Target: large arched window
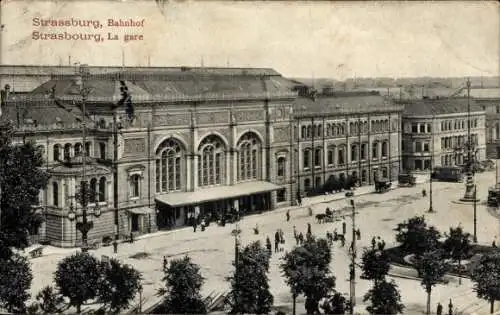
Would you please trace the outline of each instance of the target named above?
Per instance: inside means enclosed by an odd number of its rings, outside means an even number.
[[[53,147],[53,160],[56,161],[60,160],[61,148],[62,147],[58,144],[55,144]]]
[[[101,177],[99,181],[99,201],[102,202],[106,200],[106,185],[107,181],[105,177]]]
[[[259,139],[255,133],[249,132],[243,135],[238,142],[237,146],[239,151],[238,156],[238,180],[242,181],[245,180],[258,179],[260,174],[259,170],[260,160],[261,143]]]
[[[97,187],[97,180],[96,178],[92,178],[90,181],[90,202],[92,203],[96,202],[98,198],[97,197],[98,190]]]
[[[156,153],[157,158],[156,163],[156,188],[157,192],[165,192],[182,190],[182,179],[181,181],[182,170],[181,163],[184,150],[176,139],[167,139],[161,144]]]
[[[279,157],[277,160],[277,176],[279,177],[283,177],[285,176],[286,164],[286,158],[284,157]]]
[[[211,135],[204,138],[200,144],[199,149],[200,156],[198,164],[199,186],[207,186],[224,184],[225,164],[225,146],[222,140],[217,136]]]
[[[60,206],[59,205],[59,186],[57,182],[53,182],[52,186],[53,200],[53,205],[56,207]]]

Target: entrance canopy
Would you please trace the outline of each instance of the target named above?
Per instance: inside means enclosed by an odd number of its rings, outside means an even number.
[[[154,210],[148,207],[137,207],[139,208],[135,208],[127,209],[128,212],[135,214],[149,214],[154,213]]]
[[[230,186],[220,186],[203,189],[192,192],[177,192],[160,195],[156,197],[157,201],[173,207],[196,204],[211,201],[234,198],[242,196],[274,191],[279,189],[282,187],[266,181],[254,181],[252,182],[241,183]]]

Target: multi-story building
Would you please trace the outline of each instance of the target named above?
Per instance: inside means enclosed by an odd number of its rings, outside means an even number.
[[[321,94],[303,92],[294,102],[295,114],[294,138],[296,151],[298,155],[296,171],[299,192],[316,191],[322,187],[325,182],[334,178],[341,179],[351,176],[356,179],[360,185],[372,184],[377,179],[397,180],[400,167],[400,133],[402,106],[393,104],[389,99],[381,97],[378,92],[336,92],[326,91]]]
[[[91,191],[88,210],[99,207],[101,215],[96,217],[89,216],[95,225],[88,235],[91,240],[118,233],[120,237],[134,233],[146,233],[161,228],[184,225],[191,216],[218,215],[232,208],[241,213],[267,210],[290,203],[293,198],[291,139],[293,120],[293,102],[297,94],[291,91],[289,81],[271,69],[246,69],[170,68],[154,71],[129,71],[91,75],[83,68],[79,74],[54,76],[27,95],[12,97],[6,93],[2,103],[2,119],[12,121],[15,127],[17,140],[33,140],[44,154],[47,169],[51,175],[50,183],[39,199],[46,219],[41,231],[42,237],[56,245],[73,246],[82,238],[68,215],[70,209],[76,209],[77,217],[82,213],[77,197],[83,169]],[[132,96],[134,115],[128,120],[125,106],[116,106],[124,84]],[[82,141],[83,102],[85,103],[86,141]],[[81,91],[87,91],[83,100]]]
[[[46,217],[38,236],[58,246],[76,246],[82,238],[75,223],[82,220],[82,205],[78,193],[84,178],[90,188],[87,209],[94,228],[89,233],[90,241],[117,234],[120,238],[131,233],[146,233],[187,224],[189,218],[209,215],[217,216],[232,209],[244,213],[269,210],[282,206],[294,204],[297,194],[317,189],[329,179],[355,176],[361,185],[372,184],[375,178],[396,179],[400,169],[400,155],[402,107],[373,92],[328,92],[313,94],[303,86],[298,97],[296,84],[270,69],[169,68],[133,69],[95,68],[82,66],[77,73],[73,67],[54,68],[2,67],[1,78],[6,85],[2,97],[0,121],[10,121],[15,128],[15,141],[34,141],[45,158],[45,167],[51,176],[48,186],[40,195],[40,209]],[[123,105],[119,105],[124,86],[132,97],[133,113]],[[67,215],[76,210],[76,220]],[[93,216],[94,209],[99,209],[100,216]],[[83,119],[86,127],[83,140]]]
[[[472,87],[470,90],[470,97],[474,99],[477,105],[481,107],[485,111],[486,115],[486,156],[490,159],[496,159],[500,158],[500,88],[490,88]],[[466,97],[466,91],[462,91],[461,97]]]
[[[470,116],[471,141],[476,151],[476,158],[483,161],[486,156],[485,133],[485,111],[479,107],[473,99],[455,98],[446,99],[426,99],[411,101],[404,101],[402,140],[403,169],[408,171],[428,171],[435,166],[443,166],[462,165],[467,156],[467,149],[466,145],[468,136],[467,120]],[[468,101],[470,105],[470,115],[468,111]]]

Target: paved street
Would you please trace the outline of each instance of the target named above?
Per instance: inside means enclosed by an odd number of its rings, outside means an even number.
[[[133,244],[120,244],[118,258],[143,272],[145,306],[153,302],[156,291],[161,285],[163,255],[169,258],[177,258],[187,254],[201,266],[201,271],[206,280],[203,290],[203,294],[208,294],[214,290],[221,291],[230,287],[225,279],[233,270],[231,263],[234,256],[234,238],[230,235],[235,226],[231,224],[223,227],[213,225],[203,232],[199,230],[194,234],[191,228],[159,233],[137,241]],[[464,183],[434,183],[434,205],[435,213],[426,214],[430,199],[421,197],[421,191],[424,187],[429,190],[427,183],[411,188],[400,188],[384,194],[369,194],[355,197],[359,213],[356,218],[356,222],[361,231],[362,237],[358,244],[358,257],[362,252],[361,247],[369,247],[372,236],[379,236],[386,241],[388,248],[395,243],[393,228],[400,222],[412,216],[424,214],[430,223],[443,232],[448,231],[449,227],[461,224],[465,230],[472,233],[473,229],[473,205],[458,204],[451,202],[462,197],[464,190]],[[342,232],[342,221],[323,224],[315,223],[305,207],[291,209],[292,220],[286,222],[285,209],[244,218],[239,224],[242,231],[241,240],[243,245],[255,240],[265,241],[266,236],[270,237],[273,243],[274,233],[278,228],[283,229],[287,241],[285,245],[287,251],[296,243],[293,237],[293,225],[305,234],[307,222],[311,222],[313,235],[324,236],[327,230],[331,231],[335,228]],[[476,298],[469,280],[464,280],[460,287],[456,282],[446,286],[440,285],[433,290],[432,299],[432,308],[434,312],[438,301],[444,305],[446,310],[450,297],[459,311],[465,314],[484,313],[489,310],[487,303]],[[495,237],[500,238],[500,222],[488,213],[483,203],[487,196],[487,188],[494,183],[494,171],[478,175],[478,196],[481,200],[477,209],[478,239],[480,243],[489,245]],[[35,276],[32,291],[34,295],[44,286],[51,283],[53,274],[60,259],[74,250],[48,248],[45,256],[31,260]],[[407,308],[406,313],[421,313],[425,311],[426,293],[417,281],[394,277],[400,288],[403,302]],[[348,270],[349,260],[347,250],[351,240],[348,232],[345,248],[340,248],[338,243],[334,245],[333,254],[332,269],[337,279],[337,289],[341,292],[349,293]],[[271,271],[269,275],[271,288],[276,305],[292,303],[289,290],[280,274],[279,266],[281,254],[273,254]],[[361,298],[371,286],[371,282],[360,279],[357,271],[357,311],[366,312]],[[345,199],[312,205],[315,213],[322,213],[328,205],[332,209],[339,209],[347,206]],[[97,255],[115,256],[112,252],[112,247],[103,247],[93,252]],[[140,252],[148,253],[146,258],[134,259],[129,257]],[[260,234],[254,236],[252,227],[259,224]],[[351,220],[347,218],[347,229],[351,228]],[[321,201],[324,197],[316,197],[315,201]],[[304,311],[301,305],[298,312]]]

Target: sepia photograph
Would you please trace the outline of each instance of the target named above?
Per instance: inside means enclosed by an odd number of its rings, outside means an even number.
[[[495,1],[291,1],[181,0],[5,0],[0,2],[0,314],[261,314],[282,315],[351,314],[500,315],[500,5]]]

